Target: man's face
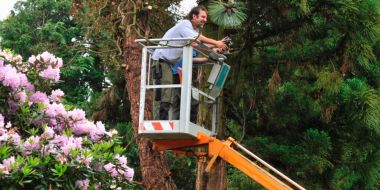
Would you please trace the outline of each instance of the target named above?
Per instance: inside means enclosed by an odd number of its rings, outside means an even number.
[[[203,26],[207,21],[207,15],[206,11],[200,10],[199,14],[197,15],[193,15],[192,17],[192,21],[195,26],[195,27],[200,28],[198,27],[203,27]]]

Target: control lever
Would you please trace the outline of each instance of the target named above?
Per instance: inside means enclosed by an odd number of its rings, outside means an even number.
[[[220,62],[224,62],[227,58],[225,55],[217,53],[216,51],[212,50],[209,54],[209,58],[215,61]]]

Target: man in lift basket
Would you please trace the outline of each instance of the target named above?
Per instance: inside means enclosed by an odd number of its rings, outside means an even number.
[[[207,20],[207,9],[202,6],[198,6],[193,8],[186,17],[186,18],[167,31],[163,37],[163,39],[178,38],[196,38],[200,41],[207,44],[211,47],[218,48],[225,51],[228,48],[223,39],[221,40],[215,40],[199,34],[199,29],[203,27]],[[153,61],[153,79],[155,85],[173,84],[174,81],[179,81],[178,74],[173,74],[172,69],[182,58],[183,48],[169,48],[167,49],[156,49],[154,52],[152,57]],[[178,97],[179,89],[171,88],[160,88],[154,90],[153,115],[154,119],[159,120],[169,120],[169,110],[172,106],[172,120],[179,120],[179,115],[180,101]],[[188,41],[167,41],[166,45],[178,46],[185,45]],[[197,46],[196,43],[192,43],[192,46]],[[194,120],[194,116],[192,116],[192,120]]]

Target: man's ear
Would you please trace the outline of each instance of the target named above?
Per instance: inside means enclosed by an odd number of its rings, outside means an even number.
[[[194,18],[195,20],[197,16],[194,14],[193,13],[191,17],[192,21]]]

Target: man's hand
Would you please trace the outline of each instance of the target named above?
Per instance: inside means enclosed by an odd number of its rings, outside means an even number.
[[[226,44],[225,44],[223,40],[218,40],[220,41],[216,41],[215,46],[217,48],[221,48],[219,49],[226,50],[228,48]]]

